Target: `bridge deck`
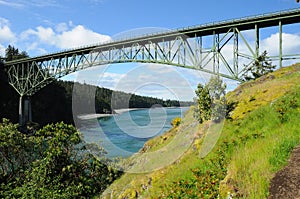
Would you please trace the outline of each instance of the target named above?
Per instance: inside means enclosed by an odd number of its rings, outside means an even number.
[[[214,23],[210,23],[196,26],[183,28],[169,31],[146,35],[128,39],[115,41],[110,42],[101,44],[88,46],[75,49],[71,49],[64,51],[35,57],[31,58],[23,59],[7,62],[4,64],[7,66],[25,62],[40,61],[52,59],[57,59],[65,57],[69,57],[75,54],[87,54],[92,51],[96,49],[103,50],[107,50],[112,47],[119,48],[130,46],[134,43],[138,43],[141,45],[146,44],[150,41],[152,42],[156,42],[172,40],[178,36],[184,35],[188,37],[202,36],[206,36],[216,34],[226,33],[231,28],[238,28],[240,31],[245,30],[254,29],[256,24],[258,28],[262,28],[274,26],[278,26],[279,20],[282,25],[296,23],[300,22],[300,9],[293,9],[284,11],[253,16],[223,21]]]

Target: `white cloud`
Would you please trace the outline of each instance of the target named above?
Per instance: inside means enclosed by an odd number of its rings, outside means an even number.
[[[9,25],[9,21],[6,19],[0,17],[0,41],[1,43],[6,42],[8,42],[12,43],[16,40],[16,36],[15,35],[11,30]]]
[[[101,4],[105,1],[103,0],[89,0],[90,3],[97,4],[95,5]]]
[[[46,54],[47,52],[44,48],[38,47],[40,45],[36,42],[34,42],[32,43],[27,45],[27,51],[31,51],[33,50],[37,52],[37,54],[43,55],[41,54]]]
[[[39,41],[42,43],[51,44],[49,45],[54,45],[58,42],[57,41],[56,35],[52,28],[45,28],[40,26],[35,29],[37,30],[30,29],[22,33],[21,34],[21,38],[25,39],[32,35],[38,37]]]
[[[56,45],[60,48],[64,49],[66,48],[70,48],[98,43],[105,42],[110,40],[110,37],[106,35],[102,35],[91,30],[87,29],[83,26],[79,25],[69,31],[66,31],[59,35],[57,35],[58,41]]]
[[[44,1],[38,0],[20,0],[21,2],[30,6],[43,7],[55,7],[59,6],[58,2],[55,0],[42,0]]]
[[[100,34],[93,31],[81,25],[74,26],[72,21],[65,23],[56,24],[55,28],[39,26],[33,29],[31,28],[24,31],[19,34],[15,33],[11,30],[9,20],[0,17],[0,46],[15,45],[24,49],[31,55],[39,55],[52,52],[56,50],[60,50],[95,44],[109,41],[111,39],[109,36]],[[51,49],[51,51],[48,50]]]
[[[58,23],[60,24],[56,25],[56,31],[60,33],[60,32],[64,32],[68,30],[68,24],[66,23]]]
[[[282,35],[283,44],[282,42],[283,54],[295,54],[300,51],[300,36],[296,34],[284,33]],[[272,34],[272,35],[261,42],[261,49],[263,50],[267,50],[269,56],[270,55],[278,55],[279,53],[279,33],[275,33],[277,34]]]
[[[5,56],[5,50],[7,45],[15,43],[17,39],[16,35],[14,34],[10,28],[10,24],[8,20],[0,17],[0,56]],[[4,3],[0,0],[0,4]]]
[[[60,79],[69,81],[71,80],[77,82],[85,83],[111,89],[114,89],[119,81],[127,74],[119,74],[107,71],[107,66],[94,66],[96,67],[92,67],[79,71],[78,71],[62,78]]]
[[[0,44],[0,57],[4,57],[5,55],[5,47],[4,46]]]
[[[72,22],[69,22],[69,24],[63,23],[57,25],[55,30],[50,27],[44,27],[40,26],[35,29],[29,29],[21,33],[21,39],[25,41],[32,40],[38,40],[40,44],[51,46],[55,46],[56,48],[63,49],[67,49],[94,44],[108,41],[111,39],[109,36],[100,34],[88,29],[81,25],[78,25],[70,29]]]
[[[126,73],[126,75],[119,79],[117,83],[114,88],[114,90],[119,90],[124,91],[130,93],[135,93],[154,96],[155,97],[162,97],[165,99],[170,99],[171,95],[173,100],[175,95],[175,97],[180,100],[191,100],[192,96],[194,96],[194,89],[190,84],[187,78],[183,76],[177,71],[176,67],[160,65],[161,64],[138,64],[134,69]]]
[[[59,5],[56,0],[42,0],[44,1],[37,0],[15,0],[15,2],[8,1],[6,0],[0,0],[0,5],[9,6],[9,7],[18,8],[22,8],[27,6],[42,7],[50,7],[57,6]]]
[[[10,2],[5,0],[0,0],[0,5],[2,5],[12,7],[18,8],[23,7],[23,4],[19,3]]]
[[[103,73],[103,74],[99,76],[98,83],[99,86],[107,88],[114,89],[120,80],[121,79],[127,75],[123,74],[119,74],[107,72]]]

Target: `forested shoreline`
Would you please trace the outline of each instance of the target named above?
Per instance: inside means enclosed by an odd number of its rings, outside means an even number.
[[[50,123],[54,123],[62,121],[69,124],[74,124],[72,108],[72,98],[76,100],[75,105],[77,114],[102,113],[112,113],[112,108],[149,108],[154,105],[158,104],[164,107],[171,107],[188,106],[193,102],[180,102],[176,100],[164,100],[152,97],[148,97],[131,94],[119,91],[115,91],[108,89],[85,84],[63,81],[55,81],[36,93],[31,99],[33,121],[43,126]],[[0,82],[1,93],[6,93],[0,96],[0,117],[8,119],[14,123],[18,123],[18,109],[19,97],[16,91],[2,79]],[[82,90],[82,93],[75,97],[72,95],[78,95],[79,90]],[[76,84],[76,92],[73,93],[73,88]]]
[[[55,81],[40,90],[30,98],[31,102],[33,122],[40,124],[42,126],[52,123],[62,122],[69,124],[74,124],[73,111],[75,109],[75,114],[99,114],[103,113],[108,114],[113,113],[112,109],[133,108],[149,108],[156,104],[165,107],[169,107],[190,106],[193,102],[181,102],[177,100],[165,100],[152,97],[135,95],[131,93],[127,93],[120,91],[115,91],[102,87],[75,82],[58,80],[53,80]],[[14,123],[18,123],[19,117],[18,113],[19,103],[19,95],[7,81],[7,75],[4,69],[4,64],[5,62],[19,59],[29,57],[25,51],[20,52],[17,48],[9,45],[7,48],[5,57],[0,57],[0,90],[2,94],[0,96],[0,118],[6,118]]]

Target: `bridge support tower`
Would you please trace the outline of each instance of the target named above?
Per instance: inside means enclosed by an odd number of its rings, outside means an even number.
[[[24,126],[26,123],[27,122],[32,122],[32,113],[31,104],[31,100],[29,96],[23,96],[21,95],[19,99],[19,124],[20,126]]]

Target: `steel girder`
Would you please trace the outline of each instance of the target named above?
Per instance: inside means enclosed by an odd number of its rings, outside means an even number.
[[[183,35],[182,36],[178,36],[171,41],[154,42],[150,41],[146,44],[134,43],[128,47],[123,46],[119,48],[112,47],[104,50],[100,48],[96,48],[85,54],[78,53],[71,56],[60,57],[43,60],[39,60],[27,61],[13,65],[8,68],[8,81],[17,91],[21,96],[30,96],[43,87],[55,79],[64,76],[73,72],[85,69],[94,66],[107,64],[131,62],[150,63],[154,63],[170,65],[199,70],[213,74],[217,74],[219,70],[219,64],[217,64],[221,58],[226,64],[226,73],[220,73],[221,76],[232,79],[238,80],[239,75],[239,71],[232,69],[230,65],[226,63],[225,59],[222,55],[220,49],[221,49],[220,45],[224,38],[219,40],[215,39],[214,45],[209,49],[202,49],[198,42],[191,41]],[[200,36],[197,40],[202,40]],[[219,34],[214,36],[218,38]]]
[[[163,64],[193,69],[235,80],[242,81],[242,76],[246,70],[259,56],[259,32],[260,28],[279,25],[279,55],[270,57],[271,60],[279,60],[280,68],[282,65],[282,60],[300,58],[300,54],[288,55],[282,55],[282,25],[300,22],[300,9],[293,10],[232,20],[175,30],[123,40],[75,49],[27,59],[13,61],[5,63],[5,67],[8,74],[8,81],[16,90],[20,96],[31,96],[36,92],[54,80],[76,71],[99,65],[130,62],[151,63]],[[254,29],[256,37],[254,47],[247,40],[242,31]],[[224,53],[224,49],[229,46],[232,46],[232,58],[228,58]],[[246,52],[241,51],[238,47],[242,44],[246,47]],[[247,63],[239,61],[242,58],[248,60]]]

